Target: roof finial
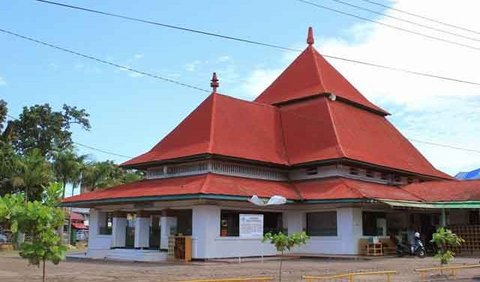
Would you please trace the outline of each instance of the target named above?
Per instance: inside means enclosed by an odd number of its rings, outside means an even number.
[[[218,86],[219,88],[219,80],[217,78],[216,72],[213,72],[213,73],[210,86],[212,87],[212,93],[216,93],[217,91]]]
[[[313,28],[311,27],[308,28],[307,44],[311,46],[311,45],[315,44],[314,43]]]

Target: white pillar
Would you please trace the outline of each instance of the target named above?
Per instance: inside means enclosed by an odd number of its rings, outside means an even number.
[[[160,237],[160,249],[168,249],[169,237],[173,235],[175,235],[177,227],[177,218],[175,217],[171,217],[161,216],[160,219],[160,228],[161,232]]]
[[[441,227],[445,227],[447,226],[446,211],[443,207],[441,210],[440,225]]]
[[[340,239],[339,253],[344,254],[359,254],[358,246],[358,242],[361,237],[363,232],[362,227],[362,210],[359,208],[353,208],[348,207],[344,208],[337,208],[337,235]]]
[[[299,211],[287,211],[283,213],[284,219],[284,227],[287,228],[288,232],[289,235],[294,233],[303,231],[304,227],[304,216],[303,212]]]
[[[193,258],[205,259],[215,257],[215,240],[220,234],[220,207],[209,205],[203,205],[201,206],[194,206],[192,209],[192,236],[195,240],[192,252]]]
[[[148,248],[149,246],[149,239],[150,217],[145,217],[147,216],[138,213],[135,219],[135,230],[134,247],[137,248]]]
[[[125,216],[114,216],[112,222],[112,247],[115,248],[124,248],[126,243],[126,232],[127,220]]]

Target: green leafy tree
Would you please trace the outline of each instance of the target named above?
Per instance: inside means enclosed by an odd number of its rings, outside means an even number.
[[[53,179],[53,173],[51,164],[42,156],[40,150],[36,149],[33,149],[25,155],[19,156],[10,180],[10,183],[13,189],[9,193],[16,193],[21,192],[25,194],[25,200],[38,200],[40,199],[44,189]]]
[[[464,240],[450,230],[444,227],[440,227],[432,236],[431,242],[435,244],[438,249],[435,258],[439,259],[442,265],[446,265],[454,258],[455,254],[450,248],[458,246],[465,242]]]
[[[287,235],[281,232],[275,234],[269,232],[264,235],[262,242],[268,241],[275,246],[276,250],[281,253],[279,269],[279,281],[283,280],[282,279],[282,272],[283,256],[286,251],[290,251],[294,247],[306,244],[309,238],[305,232],[297,232],[290,235]]]
[[[72,138],[71,126],[76,124],[86,130],[90,130],[89,116],[84,109],[80,109],[66,105],[64,105],[62,111],[54,111],[48,103],[43,105],[36,105],[29,107],[24,107],[22,112],[17,120],[12,121],[12,143],[16,151],[23,154],[35,148],[39,150],[42,156],[50,157],[55,150],[61,150],[71,148],[73,144]]]
[[[46,282],[46,262],[50,261],[57,265],[62,260],[66,252],[66,247],[61,244],[61,237],[56,233],[57,228],[63,225],[64,219],[64,215],[62,211],[58,206],[58,200],[61,194],[62,188],[60,184],[55,183],[46,188],[41,201],[29,201],[24,205],[22,195],[12,196],[7,196],[0,198],[0,218],[10,222],[12,232],[16,233],[20,232],[26,234],[26,240],[20,245],[20,256],[28,260],[30,264],[37,266],[43,265],[43,281]]]
[[[57,151],[53,153],[53,167],[56,180],[63,184],[62,193],[62,200],[65,196],[66,185],[70,184],[75,187],[80,184],[81,180],[82,170],[83,170],[85,161],[87,157],[86,155],[77,155],[74,151],[70,149],[65,150]]]
[[[108,160],[101,162],[91,162],[86,165],[82,173],[82,185],[85,190],[92,191],[98,189],[106,188],[126,183],[137,181],[143,179],[143,173],[138,171],[128,170],[123,169],[114,163],[113,161]]]

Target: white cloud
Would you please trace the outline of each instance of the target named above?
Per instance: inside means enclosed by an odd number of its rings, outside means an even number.
[[[5,79],[1,76],[0,77],[0,86],[4,86],[8,84],[7,83]]]
[[[145,56],[142,54],[135,54],[133,57],[133,58],[138,60],[143,58]]]
[[[202,62],[199,60],[195,60],[195,61],[185,64],[184,68],[186,68],[184,69],[190,72],[192,72],[196,71],[199,66]]]
[[[382,106],[394,114],[391,119],[394,123],[407,137],[470,148],[480,148],[480,86],[457,83],[384,70],[327,58],[345,77],[369,99]],[[342,38],[323,38],[317,34],[316,47],[320,53],[349,58],[449,77],[479,82],[480,50],[473,50],[406,33],[371,23],[364,23],[353,26],[341,34],[348,34],[348,41]],[[392,3],[393,7],[419,14],[476,30],[480,30],[480,23],[477,12],[480,8],[480,2],[474,0],[450,1],[428,0],[420,1],[402,0]],[[469,170],[480,167],[480,154],[414,143],[436,167],[453,174],[461,170]],[[257,96],[280,71],[275,68],[255,68],[248,77],[244,89],[252,96]],[[480,43],[402,23],[390,18],[379,18],[382,22],[416,31],[430,34],[444,39],[480,47]],[[435,27],[445,29],[480,39],[478,35],[436,25]],[[420,20],[403,15],[388,9],[387,14],[404,17],[410,20]],[[422,21],[423,24],[435,25],[434,23]]]
[[[217,62],[219,63],[223,63],[231,61],[233,59],[229,56],[225,55],[223,56],[221,56],[217,58]]]

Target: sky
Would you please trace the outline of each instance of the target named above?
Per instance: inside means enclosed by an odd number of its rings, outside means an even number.
[[[350,17],[293,0],[265,1],[246,0],[242,1],[152,1],[84,0],[61,2],[103,11],[299,49],[306,48],[305,38],[308,25],[314,28],[316,49],[321,53],[466,80],[480,82],[480,22],[477,15],[480,5],[478,1],[411,0],[391,1],[376,0],[391,7],[385,9],[362,0],[343,0],[353,4],[378,11],[384,15],[371,14],[330,0],[308,0],[383,23],[377,24]],[[206,93],[103,64],[5,34],[0,32],[0,98],[8,102],[10,114],[16,118],[24,106],[47,103],[59,110],[64,103],[86,109],[93,128],[89,131],[73,128],[75,142],[132,157],[147,151],[169,132],[207,97]],[[0,28],[99,58],[209,90],[212,71],[217,72],[220,82],[219,92],[251,101],[277,77],[299,53],[258,46],[58,7],[30,0],[0,2]],[[384,70],[327,58],[363,95],[392,114],[388,119],[409,139],[432,142],[480,150],[480,86],[452,82]],[[430,145],[414,141],[414,145],[439,169],[453,175],[480,167],[480,153]],[[473,30],[477,33],[456,29],[399,13],[396,9],[401,9]],[[99,161],[109,159],[120,163],[128,159],[79,147],[79,152]],[[387,24],[473,47],[465,47],[392,29]],[[453,35],[398,21],[388,16],[399,17],[457,34]]]

